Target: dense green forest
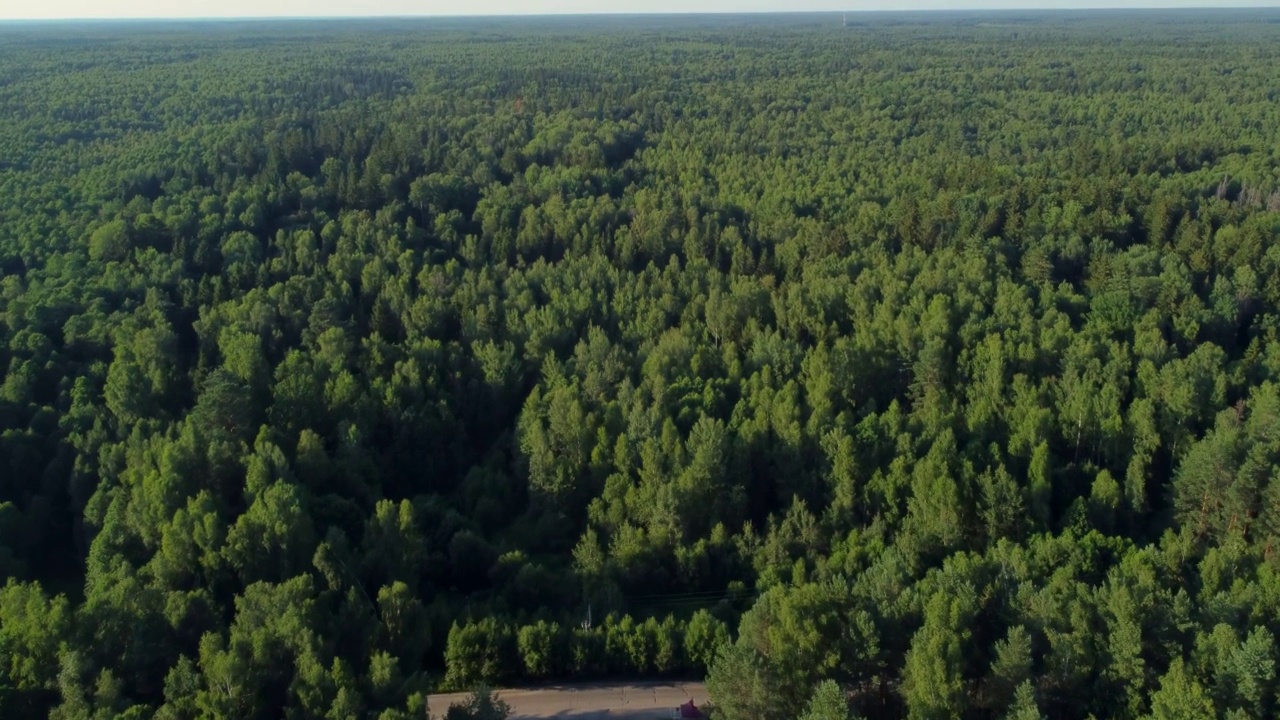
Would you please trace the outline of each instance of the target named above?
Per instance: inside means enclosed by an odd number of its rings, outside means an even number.
[[[852,15],[140,24],[0,24],[0,717],[11,718],[425,718],[432,690],[597,678],[705,677],[722,720],[1268,718],[1280,711],[1280,10],[1202,13]]]

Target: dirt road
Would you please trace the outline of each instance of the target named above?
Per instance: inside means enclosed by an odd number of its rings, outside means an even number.
[[[605,684],[558,685],[535,688],[497,690],[498,696],[512,706],[512,720],[529,720],[551,718],[570,720],[669,720],[673,709],[692,698],[701,707],[707,700],[707,692],[703,683],[661,682],[647,682],[617,685]],[[429,705],[432,716],[442,717],[452,703],[464,700],[468,693],[430,695]]]

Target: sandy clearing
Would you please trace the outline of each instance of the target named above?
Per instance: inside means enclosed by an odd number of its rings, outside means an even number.
[[[665,681],[621,684],[564,684],[534,688],[500,689],[496,691],[499,697],[511,705],[513,720],[556,718],[568,720],[668,720],[676,707],[690,699],[699,705],[705,704],[708,697],[704,683]],[[432,716],[442,716],[451,704],[465,699],[469,693],[434,694],[428,699]]]

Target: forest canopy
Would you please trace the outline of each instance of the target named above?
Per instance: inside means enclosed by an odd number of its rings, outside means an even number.
[[[1280,573],[1280,11],[1140,13],[982,13],[199,23],[0,24],[0,715],[6,718],[423,718],[433,690],[603,678],[704,678],[723,720],[894,718],[1251,718],[1276,716]]]

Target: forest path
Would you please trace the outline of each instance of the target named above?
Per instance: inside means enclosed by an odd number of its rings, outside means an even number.
[[[567,720],[612,720],[619,717],[628,720],[669,720],[673,710],[692,698],[698,706],[706,704],[708,697],[705,685],[699,682],[655,681],[614,684],[602,683],[559,684],[533,688],[499,689],[495,693],[512,707],[511,719],[560,718]],[[464,701],[470,693],[433,694],[429,698],[430,713],[441,718],[452,703]]]

